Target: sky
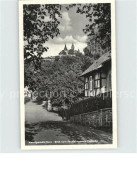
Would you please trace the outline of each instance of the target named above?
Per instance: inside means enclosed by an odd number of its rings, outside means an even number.
[[[80,49],[78,50],[83,53],[83,49],[87,46],[86,41],[87,37],[83,31],[83,30],[88,22],[87,18],[83,15],[78,13],[76,13],[76,7],[71,8],[69,11],[65,9],[65,4],[61,12],[62,13],[62,17],[60,20],[59,29],[60,31],[60,35],[59,35],[52,40],[52,39],[45,43],[45,46],[49,47],[49,50],[46,52],[44,52],[43,57],[51,56],[55,56],[59,54],[59,52],[63,50],[66,43],[67,48],[70,49],[73,42],[76,50]]]

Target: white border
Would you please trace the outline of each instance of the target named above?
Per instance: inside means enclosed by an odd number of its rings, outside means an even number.
[[[20,0],[19,3],[19,38],[20,58],[20,110],[21,130],[21,149],[24,150],[30,150],[51,149],[112,149],[117,148],[117,106],[116,85],[116,47],[115,26],[115,0],[85,0],[87,1],[81,0],[60,0],[62,1],[56,0]],[[23,5],[26,4],[58,4],[56,3],[61,4],[82,3],[111,3],[111,40],[112,64],[112,92],[113,96],[112,101],[112,106],[113,126],[113,144],[109,144],[89,145],[39,145],[31,146],[25,145],[25,117],[24,96],[24,64],[23,37]]]

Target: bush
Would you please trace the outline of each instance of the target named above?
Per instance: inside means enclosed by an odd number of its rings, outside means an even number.
[[[58,112],[59,115],[64,119],[69,120],[70,116],[69,111],[69,109],[60,108]]]

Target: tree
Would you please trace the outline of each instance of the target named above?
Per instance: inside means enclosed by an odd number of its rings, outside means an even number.
[[[79,77],[81,73],[93,63],[93,55],[91,51],[91,47],[95,42],[95,46],[98,47],[106,48],[106,47],[110,48],[111,42],[111,23],[110,4],[73,4],[65,7],[69,9],[74,6],[77,6],[76,12],[84,15],[89,19],[89,23],[85,27],[84,31],[88,36],[88,42],[87,40],[88,47],[84,51],[86,55],[85,56],[78,52],[76,56],[62,56],[60,59],[56,58],[54,62],[50,61],[46,61],[43,67],[41,56],[45,50],[47,52],[46,42],[51,38],[53,38],[59,35],[59,31],[58,27],[59,23],[59,19],[61,16],[60,9],[61,11],[61,5],[24,5],[24,49],[25,71],[25,85],[31,86],[31,88],[40,90],[38,89],[44,88],[50,91],[55,91],[57,88],[60,92],[63,86],[68,94],[72,90],[72,86],[82,86],[81,89],[83,89],[83,84],[81,78]],[[78,95],[74,94],[73,98],[70,94],[70,103]],[[98,58],[99,56],[97,52],[96,52],[94,57]],[[66,55],[66,52],[61,54]],[[60,101],[64,101],[61,98]],[[95,49],[92,50],[97,51]]]
[[[85,47],[83,51],[84,51],[85,56],[90,56],[91,54],[90,48],[86,47]]]
[[[84,30],[84,32],[88,35],[89,39],[89,42],[95,41],[95,44],[99,44],[103,49],[108,48],[110,49],[111,47],[111,4],[109,3],[98,3],[96,4],[87,4],[81,7],[78,7],[77,12],[78,13],[85,14],[86,16],[89,20],[89,24],[87,24]]]
[[[85,56],[79,56],[81,57],[75,56],[63,56],[57,61],[58,60],[50,61],[43,61],[41,65],[41,70],[37,74],[37,79],[39,78],[40,79],[38,85],[39,91],[45,91],[45,96],[39,97],[39,99],[44,100],[45,98],[49,98],[51,99],[53,104],[63,105],[67,101],[68,105],[76,101],[84,91],[84,81],[82,77],[79,77],[89,64],[91,63],[87,60],[83,58],[85,58]]]
[[[96,48],[101,46],[102,49],[107,49],[105,48],[111,49],[111,4],[109,3],[97,3],[95,4],[73,4],[66,7],[67,10],[75,6],[77,7],[76,12],[82,14],[86,14],[84,15],[88,18],[89,22],[90,23],[86,24],[85,29],[82,30],[88,35],[88,42],[87,42],[89,46],[94,44],[94,45]]]
[[[41,65],[41,57],[43,53],[43,52],[48,50],[48,47],[45,46],[45,44],[51,37],[52,39],[55,37],[59,34],[59,31],[58,26],[60,22],[59,23],[59,18],[62,17],[60,12],[61,8],[61,5],[55,4],[57,5],[52,4],[48,5],[49,4],[44,5],[40,4],[31,4],[29,5],[25,4],[23,8],[24,30],[24,59],[25,69],[27,68],[26,65],[27,64],[31,62],[33,62],[33,72],[29,78],[28,80],[27,76],[25,72],[25,81],[26,79],[30,86],[31,85],[35,71],[39,70]]]

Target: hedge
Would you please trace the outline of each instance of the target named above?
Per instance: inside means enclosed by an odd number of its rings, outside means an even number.
[[[60,108],[58,112],[59,115],[64,119],[69,120],[70,118],[70,111],[71,110],[67,109]]]
[[[78,114],[90,112],[95,111],[101,109],[108,108],[112,107],[112,98],[111,93],[105,93],[107,94],[102,94],[98,96],[88,98],[77,103],[71,105],[69,113],[70,113],[70,116],[76,115]]]
[[[112,107],[112,95],[110,91],[109,93],[101,94],[97,96],[93,97],[90,97],[81,101],[77,103],[72,104],[70,108],[71,109],[66,110],[62,110],[61,108],[60,112],[60,115],[64,118],[69,119],[70,117],[71,116],[80,114],[94,111],[101,109],[110,108]]]

